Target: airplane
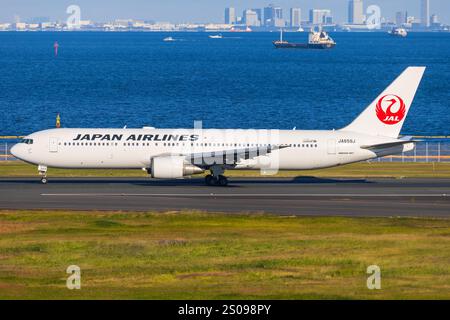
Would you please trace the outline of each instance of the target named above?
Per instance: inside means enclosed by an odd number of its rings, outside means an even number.
[[[157,129],[149,126],[139,129],[82,129],[58,128],[36,132],[25,137],[10,150],[13,156],[26,162],[37,166],[43,184],[47,183],[47,168],[86,169],[143,169],[153,178],[162,179],[176,179],[209,171],[205,178],[206,184],[212,186],[228,186],[228,179],[224,174],[225,170],[241,169],[280,170],[301,170],[326,168],[368,160],[413,150],[416,142],[409,137],[398,137],[426,68],[422,67],[408,67],[350,124],[338,130],[255,130],[229,129]]]

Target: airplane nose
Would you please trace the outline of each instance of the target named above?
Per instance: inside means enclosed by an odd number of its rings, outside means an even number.
[[[10,152],[14,157],[19,158],[20,154],[19,156],[19,147],[18,145],[14,145],[10,150]]]

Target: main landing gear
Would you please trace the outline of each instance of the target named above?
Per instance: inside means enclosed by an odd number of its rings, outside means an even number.
[[[41,181],[42,184],[47,184],[48,181],[47,176],[47,166],[41,165],[39,165],[38,168],[39,175],[41,175],[42,176]]]
[[[220,175],[217,177],[216,177],[212,175],[207,175],[205,178],[205,183],[209,186],[227,186],[228,184],[228,179],[224,176]]]
[[[211,174],[210,174],[205,177],[205,181],[206,185],[211,186],[227,186],[228,184],[228,179],[223,175],[224,171],[223,167],[218,166],[214,166],[210,168]]]

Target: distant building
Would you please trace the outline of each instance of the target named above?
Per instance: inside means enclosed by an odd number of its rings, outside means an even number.
[[[271,23],[273,19],[273,7],[271,6],[264,8],[264,25],[269,26]]]
[[[225,24],[235,24],[236,22],[236,15],[235,8],[231,7],[225,9]]]
[[[26,23],[21,22],[17,22],[13,24],[13,28],[16,30],[21,31],[26,30]]]
[[[274,7],[274,26],[277,27],[283,27],[285,26],[285,22],[283,18],[283,11],[281,7]]]
[[[0,30],[6,30],[10,28],[11,26],[11,24],[9,23],[0,23]]]
[[[439,20],[437,15],[435,14],[434,13],[431,17],[431,24],[434,25],[439,24]]]
[[[363,1],[361,0],[350,0],[348,6],[348,20],[349,24],[364,24],[365,16],[364,18],[363,9]]]
[[[314,25],[325,24],[332,24],[333,22],[332,16],[331,14],[331,10],[325,9],[311,9],[310,11],[309,18],[309,22]]]
[[[268,6],[270,7],[265,7],[264,10],[264,23],[266,26],[275,27],[283,27],[285,26],[285,22],[283,18],[283,11],[281,7],[276,7],[272,4]]]
[[[55,27],[55,23],[51,22],[43,22],[40,24],[40,28],[42,29],[46,29],[53,28]]]
[[[301,9],[299,8],[291,8],[290,11],[290,26],[293,27],[300,27],[301,25]]]
[[[274,15],[275,19],[283,19],[283,11],[281,7],[274,7],[273,9],[274,11]]]
[[[401,11],[396,13],[396,17],[395,21],[397,26],[399,27],[407,23],[407,13]]]
[[[40,24],[38,23],[31,23],[27,25],[27,28],[30,30],[36,30],[40,28]]]
[[[430,27],[430,0],[421,0],[421,23],[423,27]]]
[[[263,22],[262,9],[258,8],[252,8],[251,10],[255,12],[256,12],[259,22],[260,20],[260,25],[263,25]]]
[[[45,22],[49,22],[50,20],[50,18],[48,17],[32,17],[34,18],[30,18],[27,22],[27,23],[32,24],[40,24]]]
[[[259,21],[257,13],[255,11],[248,9],[243,11],[243,23],[244,23],[248,26],[260,26],[260,21]]]

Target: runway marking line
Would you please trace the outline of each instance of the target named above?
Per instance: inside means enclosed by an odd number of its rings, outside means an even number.
[[[258,194],[218,194],[214,193],[206,194],[177,194],[173,193],[155,194],[147,194],[115,193],[58,193],[48,194],[44,193],[40,196],[53,197],[369,197],[373,198],[414,197],[449,197],[450,194],[272,194],[266,194],[262,193]]]

